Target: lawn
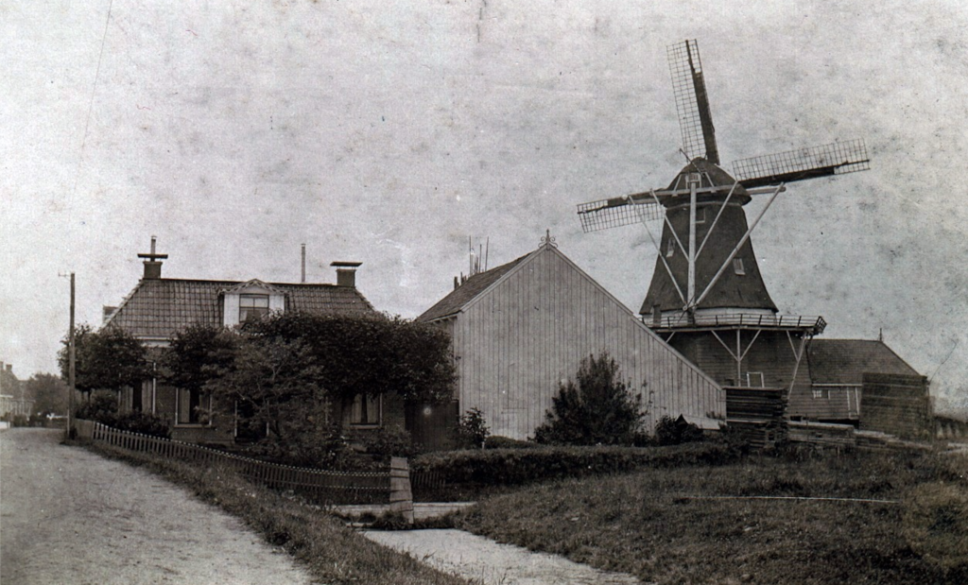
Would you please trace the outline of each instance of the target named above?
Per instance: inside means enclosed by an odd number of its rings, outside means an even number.
[[[968,583],[968,459],[909,453],[858,453],[843,455],[760,457],[722,466],[654,469],[622,475],[591,477],[544,484],[485,499],[478,507],[455,520],[458,526],[497,540],[561,555],[604,569],[631,573],[648,582],[671,583]],[[807,498],[841,498],[849,501]]]

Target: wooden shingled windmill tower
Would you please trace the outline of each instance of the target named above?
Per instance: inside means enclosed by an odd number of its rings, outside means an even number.
[[[719,383],[735,390],[755,388],[785,392],[809,389],[809,379],[798,380],[799,367],[807,340],[823,331],[825,323],[821,317],[780,316],[764,284],[749,236],[785,185],[797,181],[869,169],[869,159],[862,139],[739,160],[731,164],[732,174],[721,166],[697,42],[691,39],[668,47],[668,56],[682,137],[682,151],[689,161],[667,187],[578,205],[578,214],[585,232],[633,224],[643,224],[658,252],[653,277],[640,312],[644,322]],[[753,195],[767,195],[768,202],[750,224],[743,209]],[[660,221],[663,227],[658,241],[650,224]]]

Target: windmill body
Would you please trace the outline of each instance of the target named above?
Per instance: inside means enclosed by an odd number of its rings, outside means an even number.
[[[699,243],[706,242],[696,256],[694,264],[694,290],[701,292],[712,285],[705,297],[692,307],[694,316],[726,315],[740,313],[774,315],[777,309],[768,292],[761,276],[751,240],[741,241],[750,227],[743,207],[753,199],[743,186],[734,188],[735,180],[719,167],[702,158],[696,158],[682,169],[669,187],[669,191],[688,190],[690,179],[699,179],[699,188],[716,188],[711,192],[696,195],[695,239]],[[660,258],[656,259],[652,281],[639,313],[650,315],[662,314],[666,323],[673,324],[682,321],[683,300],[677,291],[689,289],[689,250],[681,251],[676,243],[690,241],[691,207],[689,195],[684,194],[678,197],[667,197],[663,203],[665,216],[669,221],[664,224],[660,240]],[[738,250],[718,280],[712,281],[736,246]],[[732,189],[732,197],[726,199]],[[666,263],[671,270],[664,269]]]

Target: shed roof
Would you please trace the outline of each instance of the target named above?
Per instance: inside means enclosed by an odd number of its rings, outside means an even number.
[[[909,365],[884,343],[878,340],[837,339],[814,339],[810,344],[808,350],[808,360],[812,382],[818,384],[862,384],[864,373],[874,373],[916,376],[920,374]]]
[[[222,293],[252,281],[229,281],[174,279],[142,279],[104,325],[119,326],[140,339],[167,339],[178,330],[193,324],[218,325],[223,323]],[[268,287],[285,294],[286,311],[301,311],[320,314],[349,314],[375,311],[367,299],[355,288],[330,284],[311,284],[267,283]]]

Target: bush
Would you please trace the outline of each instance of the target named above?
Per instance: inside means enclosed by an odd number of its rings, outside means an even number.
[[[525,449],[542,448],[542,446],[532,441],[527,441],[514,439],[502,436],[492,436],[487,438],[485,445],[485,449]]]
[[[76,418],[86,420],[90,420],[113,426],[115,421],[118,408],[118,400],[115,393],[107,391],[96,391],[91,394],[86,402],[82,404],[76,409],[75,414]]]
[[[655,434],[655,439],[660,446],[673,445],[696,441],[701,441],[703,438],[703,432],[699,427],[686,421],[684,417],[680,415],[677,419],[673,419],[669,416],[663,416],[656,425]]]
[[[560,385],[558,395],[554,397],[552,407],[546,414],[546,421],[535,430],[535,440],[542,444],[597,445],[633,444],[643,416],[640,407],[641,397],[630,394],[628,385],[618,378],[619,366],[606,352],[598,357],[590,356],[582,360],[575,382],[569,379],[565,384]]]
[[[397,425],[387,427],[383,427],[374,431],[367,431],[362,437],[365,452],[375,456],[381,460],[387,461],[392,457],[411,457],[414,451],[410,433]]]
[[[128,431],[148,435],[164,438],[170,438],[170,428],[165,420],[155,415],[148,413],[136,412],[132,412],[121,415],[117,415],[111,426],[120,430]]]
[[[466,411],[459,419],[455,431],[455,443],[457,448],[469,449],[478,448],[485,448],[486,443],[489,435],[489,429],[485,421],[482,411],[477,408],[473,408]]]

